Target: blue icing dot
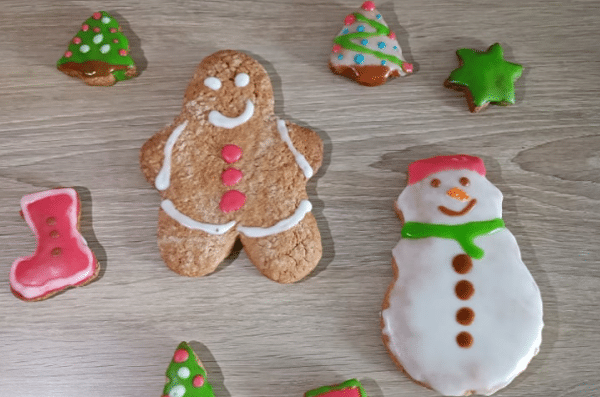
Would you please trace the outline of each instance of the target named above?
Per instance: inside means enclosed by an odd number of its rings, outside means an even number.
[[[377,14],[376,17],[377,19],[381,19],[382,15],[381,17],[381,14]]]
[[[383,49],[387,46],[386,45],[384,42],[379,42],[378,44],[378,48]]]
[[[360,54],[358,54],[354,57],[354,61],[358,64],[362,64],[364,61],[364,56]]]
[[[339,60],[342,60],[343,59],[343,55],[341,54],[339,54],[338,57]]]
[[[398,47],[396,46],[393,47],[394,50],[398,51]]]
[[[348,28],[344,28],[342,32],[342,34],[348,34],[349,32]]]
[[[381,65],[386,65],[386,60],[382,60],[381,63]]]
[[[365,27],[361,25],[357,27],[357,31],[359,32],[363,32],[365,29]]]
[[[362,45],[366,45],[368,44],[368,40],[366,39],[362,39],[361,42]]]

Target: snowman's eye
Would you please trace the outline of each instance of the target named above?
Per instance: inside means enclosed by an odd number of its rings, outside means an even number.
[[[235,85],[238,87],[243,87],[247,86],[250,80],[250,78],[248,74],[246,73],[240,73],[235,76]]]
[[[221,88],[222,84],[220,80],[218,78],[214,77],[209,77],[204,80],[204,85],[209,88],[216,91],[217,90]]]
[[[470,180],[466,177],[461,177],[459,180],[460,184],[464,186],[469,186],[470,182]]]
[[[439,179],[435,178],[431,180],[430,185],[435,188],[439,187],[441,185],[441,181]]]

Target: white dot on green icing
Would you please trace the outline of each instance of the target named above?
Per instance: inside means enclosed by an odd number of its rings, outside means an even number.
[[[187,379],[190,375],[190,370],[186,367],[181,367],[178,371],[177,373],[179,378],[183,379]]]
[[[105,54],[110,51],[110,46],[109,44],[105,44],[100,47],[100,52],[103,54]]]
[[[105,16],[101,19],[102,23],[107,24],[109,23],[111,19],[109,17]]]
[[[102,34],[98,34],[93,37],[93,42],[96,44],[98,44],[102,42],[103,40],[103,36]]]
[[[171,397],[182,397],[185,395],[186,391],[185,387],[182,385],[177,385],[170,389],[168,396]]]
[[[90,49],[90,47],[88,45],[84,44],[85,45],[81,45],[79,49],[81,53],[87,53]]]

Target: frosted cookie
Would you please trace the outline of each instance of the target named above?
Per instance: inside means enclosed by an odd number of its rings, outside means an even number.
[[[456,51],[460,62],[460,67],[451,72],[444,84],[447,88],[465,92],[470,112],[478,112],[492,103],[503,105],[515,104],[515,91],[514,84],[521,75],[523,69],[521,65],[505,61],[503,55],[503,49],[497,42],[484,52],[468,49],[460,49]]]
[[[129,45],[127,37],[121,33],[121,28],[116,20],[105,11],[95,13],[83,23],[79,32],[74,36],[62,58],[57,62],[57,68],[64,73],[73,77],[79,78],[89,85],[96,86],[110,86],[121,80],[130,79],[138,74],[133,60],[129,55]]]
[[[305,397],[368,397],[361,383],[356,379],[350,379],[340,384],[331,386],[325,386],[309,391],[305,393]]]
[[[79,231],[80,200],[76,192],[73,188],[62,188],[45,191],[24,196],[21,200],[22,215],[33,232],[37,240],[37,247],[34,253],[27,257],[18,258],[12,265],[10,273],[10,284],[13,294],[21,299],[28,301],[35,301],[45,299],[69,287],[85,285],[97,277],[99,270],[99,265],[96,258]]]
[[[166,372],[167,381],[163,391],[162,397],[214,397],[213,389],[207,378],[207,373],[202,363],[195,353],[186,342],[181,342],[178,347]]]
[[[517,241],[502,221],[502,193],[485,178],[486,170],[481,158],[464,155],[453,155],[420,160],[408,165],[408,185],[396,200],[396,208],[403,222],[402,238],[393,251],[394,282],[389,289],[383,303],[382,322],[384,342],[396,363],[415,381],[448,396],[489,395],[506,386],[525,369],[540,347],[543,324],[541,295],[538,286],[522,261]]]
[[[333,73],[347,77],[365,86],[376,86],[385,83],[388,78],[406,75],[413,72],[413,65],[404,60],[400,46],[393,31],[391,31],[372,1],[366,1],[357,11],[346,16],[344,20],[344,26],[340,32],[335,38],[329,62],[329,66]]]
[[[183,109],[171,125],[154,135],[141,149],[141,168],[146,178],[160,192],[162,199],[158,224],[158,244],[163,260],[175,272],[188,276],[200,276],[212,273],[229,254],[237,238],[241,240],[248,257],[265,276],[282,283],[290,283],[303,278],[318,264],[322,253],[321,238],[306,191],[306,183],[320,167],[323,156],[323,143],[314,131],[280,119],[274,115],[274,100],[271,82],[264,68],[247,54],[225,49],[211,55],[200,63],[184,95]]]

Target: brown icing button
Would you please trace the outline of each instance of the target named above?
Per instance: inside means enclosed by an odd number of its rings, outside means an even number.
[[[473,310],[472,309],[467,307],[462,307],[464,308],[459,309],[456,314],[456,321],[460,324],[466,326],[470,325],[473,323],[475,314]]]
[[[469,272],[472,268],[473,265],[471,257],[465,254],[460,254],[456,256],[455,256],[452,262],[452,265],[455,271],[460,274],[465,274]]]
[[[55,225],[56,223],[56,218],[52,217],[50,217],[46,219],[46,223],[51,226]]]
[[[474,293],[474,287],[472,283],[466,280],[461,280],[456,284],[455,288],[455,292],[458,298],[462,300],[466,300],[470,298]]]
[[[461,332],[456,336],[456,340],[458,345],[463,348],[468,348],[472,346],[473,342],[473,338],[471,334],[467,332]]]
[[[57,247],[53,249],[52,248],[51,255],[57,257],[55,256],[59,256],[62,252],[62,249],[58,247]]]
[[[54,239],[60,238],[59,237],[59,232],[56,230],[52,230],[49,234],[49,236]]]

